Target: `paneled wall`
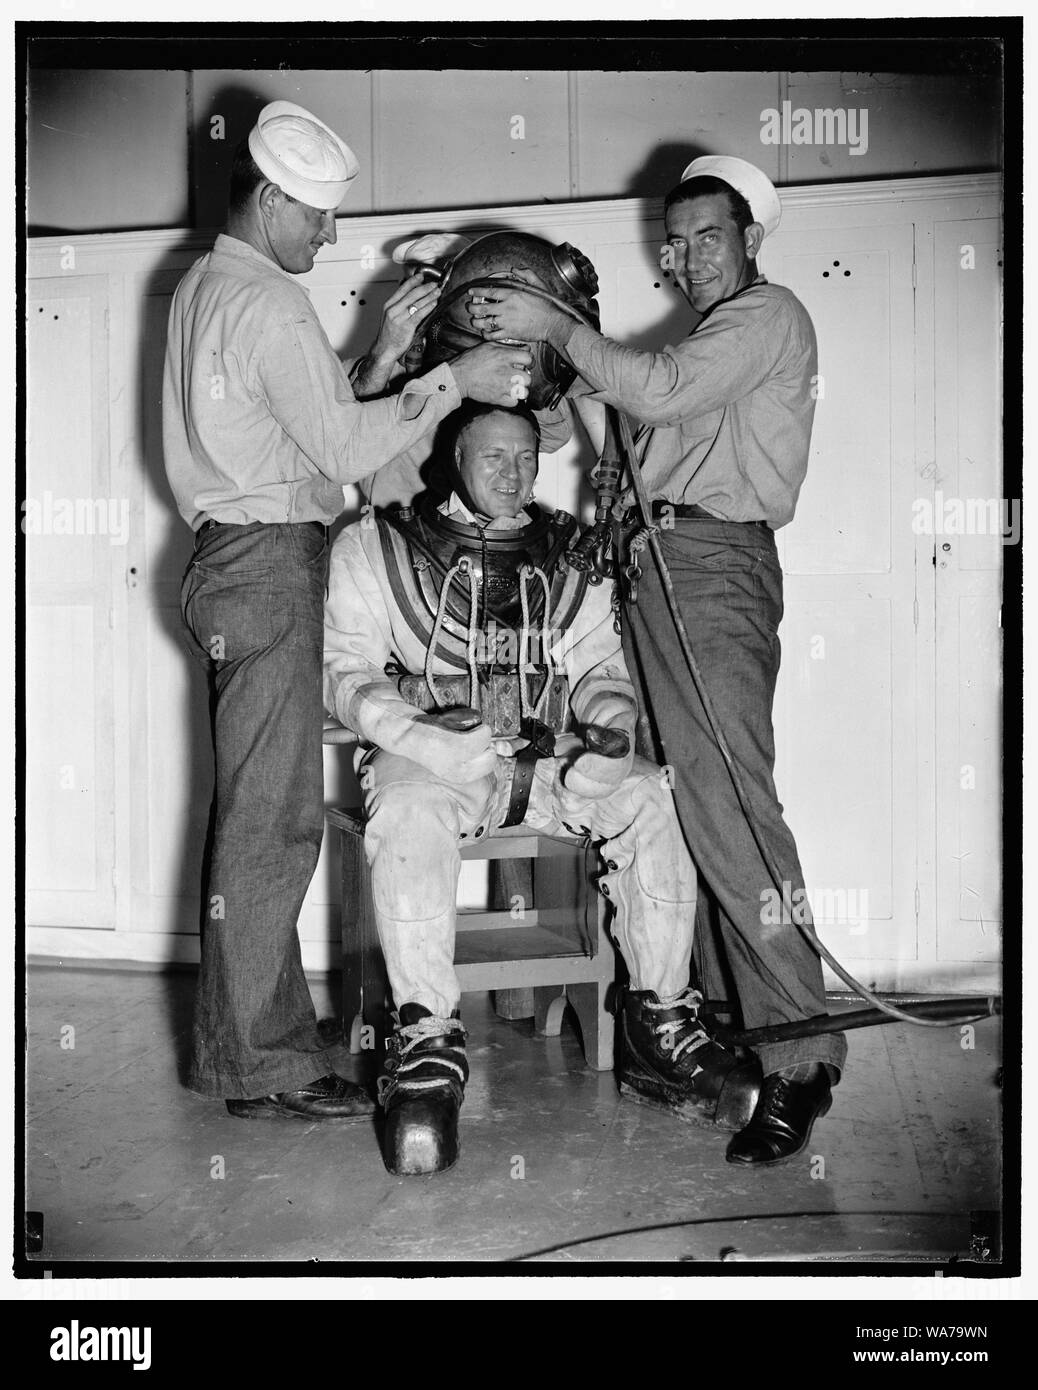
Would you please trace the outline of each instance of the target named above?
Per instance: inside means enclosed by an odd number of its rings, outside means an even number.
[[[991,82],[957,74],[819,72],[391,71],[248,71],[208,69],[193,72],[33,71],[30,75],[28,145],[30,227],[37,233],[219,225],[224,221],[230,155],[265,102],[284,97],[310,108],[335,127],[357,153],[362,167],[345,205],[350,215],[662,195],[690,158],[703,153],[737,154],[757,163],[780,185],[998,169],[1000,150],[1000,95]],[[867,139],[808,143],[762,142],[763,112],[781,111],[786,101],[790,111],[841,108],[867,112]]]
[[[817,327],[822,381],[808,474],[796,520],[777,534],[788,586],[776,720],[779,791],[797,837],[822,934],[867,983],[884,987],[992,989],[998,980],[999,539],[990,536],[943,537],[913,526],[917,499],[999,496],[999,247],[997,179],[975,177],[784,190],[782,227],[766,245],[761,268],[801,296]],[[124,535],[30,535],[29,951],[45,954],[197,959],[198,869],[212,779],[204,676],[182,641],[177,595],[191,536],[175,511],[162,468],[160,387],[166,311],[178,277],[208,242],[174,233],[38,239],[30,248],[30,495],[110,497],[128,520]],[[688,328],[678,298],[656,267],[660,206],[632,200],[588,204],[347,219],[305,280],[334,345],[359,352],[374,332],[380,302],[399,275],[388,254],[409,233],[495,221],[579,245],[599,268],[603,325],[621,340],[643,344],[669,342]],[[338,914],[337,849],[328,837],[299,923],[306,963],[318,969],[335,962]],[[576,510],[588,448],[575,442],[543,462],[538,497]],[[349,792],[348,752],[326,749],[326,789],[332,805]],[[376,247],[375,268],[363,264],[362,247]]]

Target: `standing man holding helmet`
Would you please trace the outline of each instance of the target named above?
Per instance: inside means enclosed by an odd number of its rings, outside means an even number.
[[[195,549],[182,586],[182,614],[210,676],[216,778],[189,1085],[204,1095],[224,1098],[232,1115],[252,1118],[288,1115],[314,1120],[370,1114],[374,1107],[366,1092],[332,1072],[303,971],[296,923],[317,859],[323,833],[322,732],[323,607],[328,567],[328,526],[344,509],[343,487],[371,473],[431,433],[465,396],[509,407],[526,394],[530,353],[487,344],[379,399],[357,400],[380,390],[438,296],[414,275],[389,299],[374,349],[348,373],[324,333],[307,293],[292,278],[310,270],[322,245],[336,243],[335,213],[359,167],[353,152],[326,124],[293,102],[266,105],[233,162],[227,230],[185,276],[173,297],[162,400],[166,471],[181,514],[195,531]]]
[[[793,836],[785,823],[775,787],[772,709],[780,655],[778,628],[783,613],[782,578],[773,532],[791,520],[807,467],[817,365],[814,329],[805,308],[788,289],[768,283],[755,264],[761,242],[777,227],[782,209],[771,181],[746,160],[710,156],[692,161],[665,200],[666,243],[661,263],[672,266],[677,287],[700,319],[685,341],[659,352],[629,350],[520,290],[480,291],[469,300],[472,324],[491,340],[547,341],[573,365],[597,398],[626,412],[638,423],[634,446],[655,519],[666,518],[659,540],[703,681],[746,787],[754,818],[796,903],[804,881]],[[635,603],[625,598],[623,616],[632,672],[640,669],[652,721],[676,778],[674,796],[685,837],[700,874],[717,901],[724,949],[747,1029],[823,1015],[827,1008],[819,959],[793,921],[774,925],[763,907],[776,891],[691,678],[656,566],[646,564]],[[726,1157],[733,1163],[758,1167],[786,1161],[806,1147],[815,1118],[826,1113],[845,1058],[845,1039],[837,1032],[757,1047],[766,1079],[749,1125],[730,1140]],[[702,989],[716,997],[723,987],[717,959],[698,941]]]

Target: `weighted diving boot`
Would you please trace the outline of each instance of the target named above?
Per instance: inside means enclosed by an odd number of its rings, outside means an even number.
[[[384,1073],[379,1079],[379,1100],[385,1112],[384,1141],[384,1162],[389,1172],[400,1175],[434,1174],[451,1168],[459,1155],[458,1116],[468,1075],[464,1029],[458,1017],[436,1017],[422,1005],[410,1003],[401,1006],[395,1031],[388,1041]]]
[[[698,1013],[703,997],[691,987],[670,1004],[661,1003],[653,991],[627,991],[623,1003],[620,1091],[631,1098],[663,1109],[688,1122],[733,1131],[743,1130],[754,1111],[762,1082],[760,1062],[749,1050],[727,1047],[706,1031]]]

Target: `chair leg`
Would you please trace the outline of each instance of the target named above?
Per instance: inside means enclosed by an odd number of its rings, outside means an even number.
[[[494,1010],[498,1017],[511,1021],[530,1019],[535,1013],[535,999],[533,987],[523,987],[521,988],[499,989],[492,992],[492,1002]]]
[[[567,999],[565,987],[560,986],[543,986],[534,988],[534,1033],[539,1036],[559,1036]]]
[[[601,1071],[611,1070],[614,1065],[614,1043],[615,1031],[613,1015],[605,1008],[609,982],[602,981],[567,985],[566,996],[576,1012],[580,1028],[586,1061],[591,1069]]]
[[[357,1056],[363,1049],[363,1041],[362,1032],[364,1025],[363,1015],[359,1011],[349,1015],[345,1015],[348,1027],[347,1038],[350,1053]]]
[[[491,910],[509,911],[518,900],[528,905],[533,903],[533,879],[531,862],[526,859],[490,860],[489,867],[489,906]],[[498,989],[492,992],[492,1005],[498,1017],[508,1020],[526,1020],[535,1014],[534,992],[532,987]]]

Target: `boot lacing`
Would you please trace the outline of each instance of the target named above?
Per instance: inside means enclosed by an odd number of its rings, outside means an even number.
[[[468,1076],[464,1058],[464,1040],[468,1033],[459,1019],[431,1017],[423,1018],[412,1024],[398,1026],[389,1043],[394,1054],[386,1060],[386,1073],[378,1077],[377,1085],[378,1099],[383,1105],[391,1093],[403,1088],[413,1091],[443,1087],[450,1079],[442,1075],[430,1077],[411,1076],[412,1072],[426,1065],[434,1064],[454,1072],[463,1087]],[[449,1044],[432,1052],[421,1052],[414,1056],[410,1055],[418,1043],[427,1038],[445,1036],[454,1033],[461,1034],[461,1046]]]
[[[671,1041],[660,1041],[663,1048],[671,1053],[672,1059],[676,1062],[683,1053],[695,1051],[711,1041],[708,1034],[700,1028],[677,1041],[676,1035],[694,1022],[699,1025],[698,1008],[702,1001],[702,994],[688,987],[675,1001],[667,1003],[652,1003],[646,1000],[644,1006],[650,1010],[688,1008],[694,1018],[668,1020],[653,1027],[654,1035]]]

